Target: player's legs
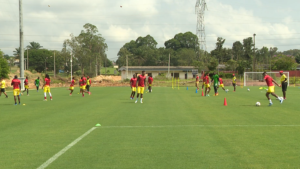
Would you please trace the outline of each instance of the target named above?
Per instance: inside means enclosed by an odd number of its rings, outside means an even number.
[[[205,85],[204,81],[202,85],[202,91]]]
[[[287,87],[287,83],[284,83],[283,81],[282,86],[283,98],[286,99],[286,93]]]
[[[39,89],[39,88],[38,84],[36,87],[37,93]]]
[[[19,105],[20,103],[20,95],[16,96],[18,97]]]
[[[218,85],[214,84],[214,88],[215,96],[217,95],[218,91],[217,92],[218,88],[217,90],[217,86]]]

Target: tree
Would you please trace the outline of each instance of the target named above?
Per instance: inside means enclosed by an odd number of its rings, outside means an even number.
[[[50,51],[46,49],[33,49],[35,50],[30,50],[29,55],[29,68],[30,70],[34,70],[38,72],[42,72],[46,70],[45,69],[47,69],[47,71],[53,70],[54,68],[54,64],[53,51]],[[46,64],[46,67],[45,66]]]
[[[199,46],[198,37],[194,34],[190,32],[186,32],[184,33],[180,33],[175,35],[174,38],[169,40],[165,42],[165,45],[166,49],[170,48],[174,50],[178,50],[182,48],[187,48],[196,50]]]
[[[223,44],[225,43],[225,39],[221,38],[223,37],[218,37],[217,40],[216,44],[216,48],[215,49],[211,51],[211,55],[216,58],[216,59],[220,61],[220,63],[223,63],[224,59],[224,55],[225,53],[223,52],[227,51],[223,49]]]
[[[207,66],[210,71],[215,71],[218,65],[218,60],[215,58],[211,58],[209,63],[208,66]]]
[[[300,53],[298,53],[295,57],[296,62],[299,63],[300,63]]]
[[[237,41],[233,43],[232,50],[233,58],[230,59],[235,59],[237,62],[243,54],[243,46],[241,42],[239,41]]]
[[[100,66],[106,64],[107,57],[105,56],[105,52],[107,48],[107,43],[106,45],[105,40],[100,33],[99,35],[97,27],[89,23],[88,23],[83,26],[83,28],[84,28],[78,36],[74,36],[73,34],[70,35],[70,39],[65,40],[64,53],[65,55],[67,50],[68,51],[69,51],[77,62],[81,69],[81,73],[91,76],[95,75],[95,73],[94,69],[100,65]],[[112,62],[108,61],[107,62],[109,64]]]
[[[0,50],[0,77],[8,78],[9,70],[8,62],[7,61],[4,57],[4,53]]]
[[[275,70],[295,70],[297,68],[297,64],[295,58],[293,56],[289,56],[281,54],[280,54],[276,56],[272,59],[272,69]]]
[[[42,46],[38,43],[33,41],[33,42],[28,43],[31,45],[27,45],[27,48],[30,49],[40,49],[44,46]]]

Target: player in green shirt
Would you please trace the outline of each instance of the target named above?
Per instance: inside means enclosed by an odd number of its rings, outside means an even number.
[[[35,80],[35,85],[38,93],[40,82],[40,81],[39,77]]]
[[[217,75],[214,71],[213,76],[211,82],[215,81],[214,82],[213,84],[215,95],[216,96],[218,96],[218,92],[219,78],[218,73]]]

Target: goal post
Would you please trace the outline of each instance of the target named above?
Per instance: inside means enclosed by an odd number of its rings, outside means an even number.
[[[262,86],[266,85],[264,78],[262,74],[264,73],[262,72],[244,72],[244,86]],[[267,74],[273,78],[275,82],[276,81],[279,85],[281,83],[280,80],[281,76],[279,72],[267,72]],[[285,74],[287,78],[287,81],[289,87],[289,72],[283,72],[283,74]]]

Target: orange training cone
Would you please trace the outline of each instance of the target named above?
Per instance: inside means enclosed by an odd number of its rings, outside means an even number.
[[[224,99],[224,106],[227,106],[226,96]]]
[[[202,92],[202,96],[204,96],[203,90]]]

